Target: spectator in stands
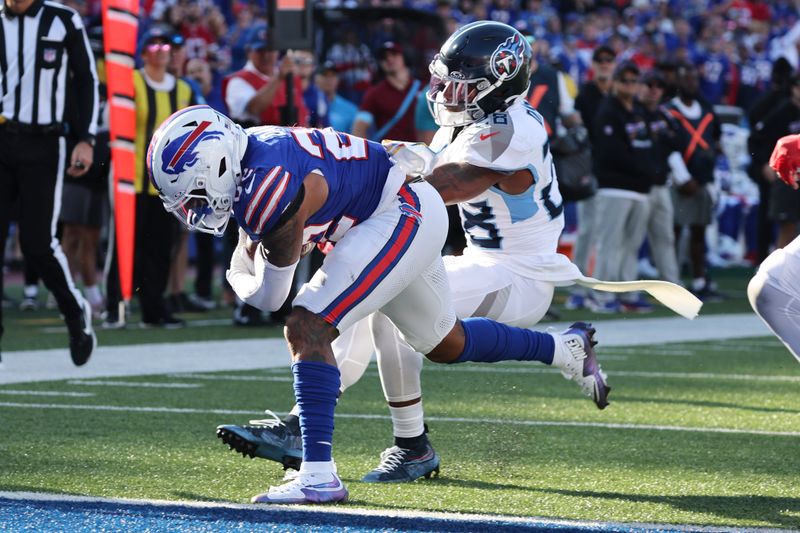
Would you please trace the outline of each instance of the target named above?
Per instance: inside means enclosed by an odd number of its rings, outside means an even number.
[[[247,2],[239,1],[234,4],[233,11],[235,18],[234,22],[230,27],[226,39],[231,49],[231,66],[234,71],[242,68],[247,60],[247,46],[250,39],[250,35],[255,21],[253,7]]]
[[[643,106],[644,114],[649,126],[653,140],[653,155],[650,166],[652,179],[652,185],[649,195],[649,214],[647,224],[647,236],[651,257],[661,279],[677,284],[681,284],[676,253],[674,227],[673,228],[674,212],[670,188],[668,184],[669,170],[668,157],[673,150],[674,140],[666,117],[661,109],[665,84],[658,71],[654,70],[644,74],[640,92],[640,100]]]
[[[184,7],[184,14],[178,25],[180,32],[186,41],[187,53],[187,58],[206,58],[208,46],[216,42],[216,38],[209,25],[207,14],[204,10],[205,4],[198,2],[187,3]]]
[[[713,220],[714,197],[717,193],[714,182],[714,172],[721,129],[712,109],[699,100],[699,75],[696,67],[689,63],[682,63],[678,68],[678,95],[666,104],[675,134],[675,145],[677,152],[670,155],[670,166],[676,187],[673,191],[677,243],[684,227],[689,227],[689,253],[693,277],[690,289],[703,301],[718,300],[722,298],[707,275],[705,230]],[[680,169],[680,162],[685,163],[686,170]]]
[[[135,177],[136,201],[136,286],[141,306],[141,322],[143,326],[173,328],[185,326],[184,321],[174,316],[167,308],[164,296],[169,275],[172,251],[178,235],[178,222],[165,211],[157,192],[148,178],[145,166],[145,152],[155,129],[168,117],[179,109],[196,104],[198,100],[188,83],[170,74],[168,68],[171,58],[171,37],[159,29],[153,29],[146,35],[142,52],[143,68],[134,72],[134,91],[137,116],[135,147],[137,168]]]
[[[545,127],[549,135],[553,137],[562,120],[567,120],[575,114],[574,100],[570,95],[564,73],[558,71],[546,62],[542,62],[536,59],[536,54],[541,45],[532,38],[528,38],[532,43],[532,49],[534,53],[534,58],[531,63],[531,76],[530,87],[527,99],[530,104],[542,115],[545,121]]]
[[[359,108],[353,103],[338,94],[339,76],[335,66],[332,61],[326,61],[319,69],[316,79],[317,86],[323,94],[324,100],[327,110],[325,114],[327,118],[327,125],[338,131],[347,132],[351,132],[353,123]]]
[[[414,124],[415,107],[417,95],[422,86],[421,82],[412,77],[404,56],[402,47],[397,43],[389,41],[383,44],[377,54],[380,66],[384,79],[367,91],[362,102],[353,127],[353,133],[357,136],[378,140],[387,139],[416,141],[416,130]]]
[[[600,104],[611,89],[616,57],[614,50],[610,46],[602,45],[594,50],[592,57],[592,79],[581,86],[575,101],[575,108],[579,113],[591,139],[594,131],[593,126],[595,116]],[[574,249],[573,260],[582,272],[589,273],[591,252],[596,243],[596,204],[595,195],[577,203],[578,229]],[[578,309],[584,306],[588,294],[587,290],[577,285],[570,290],[570,294],[564,305],[569,309]]]
[[[774,171],[765,163],[762,168],[764,180],[772,184],[769,196],[769,218],[778,225],[778,232],[776,246],[782,248],[789,244],[798,234],[798,223],[800,223],[800,190],[794,190],[776,176]],[[766,147],[773,147],[782,136],[800,133],[800,74],[795,74],[792,79],[790,94],[789,98],[785,98],[755,126],[752,135],[756,145]],[[763,161],[763,156],[758,158]]]
[[[326,60],[333,62],[341,78],[340,93],[349,100],[359,104],[365,92],[370,86],[373,74],[375,70],[371,52],[367,46],[361,42],[356,31],[351,27],[346,28],[340,41],[335,43],[327,52]]]
[[[266,27],[262,26],[254,33],[248,46],[248,62],[243,69],[227,77],[223,83],[223,96],[228,108],[230,117],[245,127],[268,124],[283,125],[308,125],[308,115],[303,99],[300,80],[293,76],[293,87],[289,87],[289,75],[295,73],[295,63],[288,53],[279,61],[271,36]],[[287,95],[290,90],[293,94],[293,105],[289,107]]]
[[[315,66],[314,56],[311,51],[305,50],[295,50],[293,54],[295,65],[295,72],[300,80],[303,98],[306,107],[309,113],[309,121],[308,126],[316,128],[327,126],[327,109],[322,91],[317,86],[314,78]]]
[[[611,93],[603,99],[593,121],[593,167],[598,180],[599,188],[596,198],[596,220],[603,222],[598,224],[597,247],[595,277],[611,281],[631,281],[637,278],[638,252],[646,233],[649,208],[648,195],[651,185],[652,138],[642,108],[636,99],[640,73],[638,66],[631,62],[623,62],[615,69]],[[596,292],[587,303],[593,311],[607,313],[620,311],[646,312],[653,309],[638,293],[627,293],[627,298],[619,300],[610,295]]]

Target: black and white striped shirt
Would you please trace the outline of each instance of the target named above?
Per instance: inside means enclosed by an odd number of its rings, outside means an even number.
[[[0,9],[0,87],[2,91],[0,113],[6,120],[33,126],[59,126],[64,123],[67,83],[73,96],[69,104],[76,106],[70,126],[79,139],[84,140],[95,137],[98,108],[98,85],[94,59],[81,17],[72,9],[50,0],[36,0],[23,15],[16,15],[3,3]]]

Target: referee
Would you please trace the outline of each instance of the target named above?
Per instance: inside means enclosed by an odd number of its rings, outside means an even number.
[[[22,252],[54,296],[68,328],[70,351],[73,363],[79,367],[88,361],[96,342],[91,322],[91,309],[73,283],[65,256],[55,235],[59,215],[64,171],[76,178],[86,173],[93,160],[93,151],[98,109],[98,86],[93,57],[81,17],[73,10],[51,0],[4,0],[0,17],[0,88],[2,92],[0,103],[0,251],[5,249],[12,205],[18,200],[20,208],[18,224]],[[67,83],[74,90],[75,98],[70,100],[76,119],[69,127],[79,141],[67,160],[64,117]],[[3,331],[0,309],[0,340]]]

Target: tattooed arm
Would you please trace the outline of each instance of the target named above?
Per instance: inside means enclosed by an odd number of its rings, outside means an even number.
[[[426,181],[434,186],[448,205],[470,200],[489,189],[492,185],[496,185],[503,191],[510,194],[518,194],[524,192],[533,182],[531,173],[527,170],[521,170],[512,173],[493,170],[464,163],[448,163],[435,168],[430,175],[426,177]]]
[[[238,296],[247,303],[265,311],[274,311],[280,308],[289,295],[294,272],[302,252],[304,224],[324,203],[327,198],[328,190],[324,177],[312,173],[305,177],[301,191],[298,195],[296,210],[293,214],[286,213],[288,218],[262,238],[260,245],[251,241],[245,244],[241,241],[231,260],[231,267],[226,274],[227,279]]]

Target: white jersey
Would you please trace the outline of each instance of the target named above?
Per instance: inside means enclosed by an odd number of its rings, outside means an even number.
[[[431,148],[436,154],[435,166],[450,163],[465,163],[502,172],[512,172],[526,169],[531,172],[534,182],[526,192],[514,195],[506,193],[494,186],[467,202],[459,203],[459,209],[468,244],[465,254],[479,256],[486,261],[501,263],[518,274],[540,279],[544,270],[565,266],[566,257],[555,258],[559,238],[564,226],[562,198],[559,191],[548,140],[541,115],[523,100],[519,100],[505,111],[493,113],[486,118],[465,127],[452,139],[456,129],[449,127],[440,127],[431,144]],[[553,271],[549,276],[561,277]]]

